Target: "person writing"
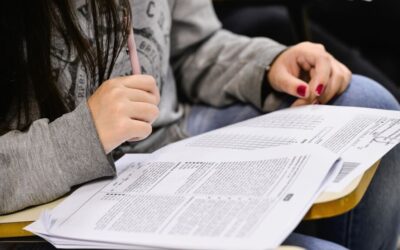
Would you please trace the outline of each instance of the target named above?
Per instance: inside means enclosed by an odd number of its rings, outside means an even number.
[[[0,28],[4,35],[0,40],[3,58],[1,62],[0,123],[0,215],[53,200],[67,193],[75,186],[97,178],[116,175],[112,158],[127,152],[150,152],[175,141],[284,107],[319,103],[323,104],[346,105],[400,110],[393,96],[377,83],[365,77],[354,75],[342,64],[325,51],[322,45],[304,42],[288,48],[268,38],[250,38],[233,34],[223,29],[215,16],[210,1],[200,0],[76,1],[63,0],[59,1],[45,0],[41,1],[7,1],[1,9]],[[400,177],[397,148],[385,157],[362,204],[352,211],[357,218],[357,224],[332,224],[332,233],[341,232],[344,236],[343,245],[356,249],[364,241],[371,246],[392,246],[397,229],[392,225],[399,220],[399,188],[396,184]],[[134,29],[135,39],[142,75],[132,75],[131,59],[126,51],[130,29]],[[374,235],[369,223],[391,234]],[[385,204],[385,214],[381,215],[379,204]]]

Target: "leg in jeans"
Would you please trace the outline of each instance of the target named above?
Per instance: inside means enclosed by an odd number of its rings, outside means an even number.
[[[400,148],[398,145],[384,157],[367,191],[359,205],[351,211],[341,216],[322,220],[316,222],[318,232],[317,236],[333,241],[352,249],[361,249],[365,250],[372,249],[396,249],[397,236],[399,231],[400,215]],[[333,101],[332,105],[353,106],[357,106],[395,110],[400,110],[399,105],[392,96],[379,85],[372,81],[366,78],[358,76],[353,76],[352,82],[348,90],[342,95]]]
[[[308,250],[345,250],[346,248],[331,242],[313,237],[296,233],[291,233],[288,237],[282,244],[282,245],[289,246],[294,246],[301,247]]]
[[[337,243],[352,249],[395,249],[396,242],[400,220],[400,169],[400,149],[399,146],[390,151],[383,159],[367,191],[359,205],[354,209],[346,214],[329,219],[320,220],[315,222],[317,227],[317,236]],[[237,104],[226,108],[220,109],[204,106],[194,106],[188,116],[186,122],[186,129],[188,134],[192,136],[260,115],[260,113],[251,106],[243,104]],[[351,83],[348,89],[340,96],[332,100],[331,104],[345,106],[357,106],[383,109],[400,110],[400,106],[392,95],[377,83],[365,77],[354,75]]]

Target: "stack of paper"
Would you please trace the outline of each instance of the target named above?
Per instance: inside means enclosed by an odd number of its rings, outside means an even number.
[[[337,190],[362,173],[399,142],[400,112],[365,109],[321,106],[312,106],[276,112],[182,141],[164,148],[145,158],[129,154],[116,163],[121,172],[116,179],[98,182],[81,187],[51,212],[43,213],[40,219],[26,228],[60,248],[151,249],[271,249],[277,247],[297,225],[320,192],[327,189]]]
[[[53,211],[42,216],[40,220],[28,227],[28,230],[35,232],[58,247],[73,248],[117,248],[140,249],[144,247],[157,248],[218,249],[262,249],[278,246],[303,217],[321,188],[339,156],[315,145],[301,146],[295,145],[266,150],[244,152],[240,154],[234,154],[193,150],[172,154],[156,154],[143,163],[132,163],[117,179],[88,185],[75,192]]]

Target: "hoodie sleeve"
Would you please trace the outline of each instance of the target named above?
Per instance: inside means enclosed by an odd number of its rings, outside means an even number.
[[[204,103],[214,106],[225,106],[237,101],[249,103],[264,111],[272,111],[280,105],[280,98],[271,91],[265,79],[266,70],[277,55],[286,47],[268,38],[251,38],[234,34],[226,30],[222,29],[209,0],[198,0],[194,1],[176,0],[172,8],[171,53],[171,60],[181,94],[191,101]],[[266,98],[262,98],[262,91]]]
[[[89,110],[85,101],[73,111],[64,115],[51,123],[46,119],[38,119],[24,132],[14,130],[0,136],[0,214],[10,213],[30,206],[45,203],[55,199],[69,192],[71,187],[100,177],[111,176],[115,175],[115,168],[112,160],[107,157],[100,142]]]

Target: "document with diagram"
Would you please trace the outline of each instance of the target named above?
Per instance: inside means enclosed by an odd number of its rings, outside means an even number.
[[[213,151],[249,151],[295,144],[313,144],[320,145],[335,153],[339,154],[343,160],[343,168],[334,181],[327,189],[332,192],[339,192],[353,180],[362,174],[396,145],[400,142],[400,111],[395,111],[350,107],[342,107],[322,105],[312,105],[281,110],[226,127],[184,140],[166,147],[160,150],[170,150],[173,146],[177,151],[189,148],[203,148]]]

